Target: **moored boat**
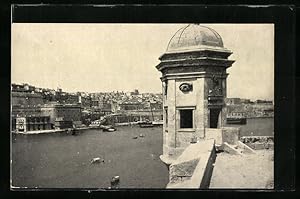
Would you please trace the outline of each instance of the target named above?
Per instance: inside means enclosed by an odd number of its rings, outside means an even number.
[[[227,118],[227,124],[246,124],[247,123],[247,119],[245,118]]]
[[[247,121],[245,112],[232,112],[228,114],[227,113],[226,123],[229,124],[246,124]]]
[[[110,125],[105,126],[107,125],[101,125],[100,128],[105,132],[111,132],[116,131],[116,128]]]

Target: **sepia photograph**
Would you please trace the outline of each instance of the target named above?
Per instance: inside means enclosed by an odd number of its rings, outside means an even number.
[[[73,188],[106,190],[139,189],[247,189],[274,190],[274,126],[274,23],[268,23],[16,23],[11,24],[11,139],[10,186],[12,190],[25,189],[41,190],[46,188],[61,189]]]

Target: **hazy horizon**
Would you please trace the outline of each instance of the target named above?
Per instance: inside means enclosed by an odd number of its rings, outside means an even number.
[[[12,83],[27,83],[36,87],[56,89],[58,87],[67,92],[86,92],[90,93],[120,91],[128,92],[137,89],[142,93],[161,93],[160,73],[155,67],[159,62],[158,58],[165,52],[169,41],[178,29],[187,24],[47,24],[13,24],[12,26]],[[229,58],[237,61],[226,71],[230,74],[227,79],[227,97],[237,97],[241,98],[274,100],[274,24],[202,24],[217,31],[222,36],[224,47],[234,52]]]

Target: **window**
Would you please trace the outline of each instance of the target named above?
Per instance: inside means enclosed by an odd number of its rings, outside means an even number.
[[[210,128],[218,128],[218,120],[221,109],[217,108],[214,108],[210,109],[210,115],[209,113],[210,117]],[[237,115],[237,113],[233,113],[233,115]]]
[[[165,120],[166,128],[168,125],[168,110],[169,109],[165,108]]]
[[[163,84],[164,91],[164,95],[167,96],[168,85],[168,81],[164,81]]]
[[[179,110],[180,116],[180,128],[193,128],[193,109],[186,109],[182,110]]]

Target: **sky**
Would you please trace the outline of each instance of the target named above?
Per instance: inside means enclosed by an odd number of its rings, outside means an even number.
[[[176,31],[188,24],[66,24],[45,23],[40,24],[12,23],[12,62],[11,71],[13,83],[28,83],[37,87],[58,89],[58,87],[68,92],[87,92],[132,91],[137,88],[140,92],[151,92],[158,93],[162,91],[160,78],[161,74],[155,67],[159,62],[158,58],[165,52],[169,41]],[[236,97],[252,99],[261,99],[274,100],[274,24],[201,24],[216,30],[223,39],[224,47],[234,52],[228,59],[236,60],[232,67],[226,70],[229,74],[227,81],[227,97]]]

